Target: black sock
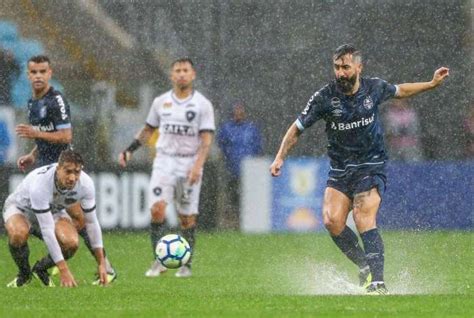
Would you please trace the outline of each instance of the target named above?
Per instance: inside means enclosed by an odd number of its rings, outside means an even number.
[[[44,257],[40,260],[34,265],[34,269],[44,270],[48,270],[50,268],[55,266],[56,265],[55,263],[49,254],[48,255]]]
[[[379,233],[377,228],[375,228],[360,234],[362,240],[364,244],[364,248],[366,253],[366,259],[371,271],[372,277],[372,281],[384,281],[384,246],[383,241]]]
[[[152,247],[152,249],[154,257],[155,257],[155,252],[156,246],[160,238],[164,236],[166,230],[164,222],[162,223],[157,223],[151,222],[150,225],[150,235]]]
[[[19,274],[22,275],[29,277],[31,276],[31,270],[29,262],[29,247],[27,243],[19,247],[16,247],[9,244],[9,248],[11,255],[19,270]]]
[[[191,250],[191,256],[187,264],[187,266],[191,267],[192,261],[192,257],[194,253],[195,239],[195,232],[196,228],[195,226],[187,229],[182,229],[182,235],[184,239],[186,239],[190,246]]]
[[[367,266],[366,256],[358,241],[356,234],[347,226],[346,226],[342,232],[337,236],[331,236],[334,242],[345,255],[354,263],[360,268]]]
[[[51,256],[48,254],[40,260],[34,265],[34,269],[44,270],[48,270],[48,269],[53,267],[56,266],[56,265]],[[75,253],[75,251],[62,251],[63,256],[65,260],[67,260],[71,258]]]
[[[84,228],[79,231],[78,230],[79,235],[83,238],[84,243],[92,255],[95,257],[94,249],[92,247],[89,236],[85,227]]]

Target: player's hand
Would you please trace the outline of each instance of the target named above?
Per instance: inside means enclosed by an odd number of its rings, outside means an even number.
[[[72,274],[67,267],[66,269],[60,270],[60,286],[62,287],[66,287],[70,288],[73,287],[77,287],[77,284]]]
[[[132,153],[129,151],[124,151],[120,153],[118,159],[119,165],[123,168],[127,166],[127,162],[131,160],[132,156]]]
[[[99,284],[102,286],[104,286],[108,284],[107,273],[105,265],[105,263],[98,265]]]
[[[278,158],[275,158],[274,162],[271,164],[270,169],[271,175],[274,177],[278,177],[281,173],[281,169],[283,165],[283,160]]]
[[[34,126],[24,124],[20,124],[16,126],[15,130],[17,135],[22,138],[33,139],[37,138],[38,131],[37,130],[32,127]]]
[[[17,160],[17,167],[23,172],[30,167],[35,163],[35,157],[30,154],[22,156]]]
[[[192,185],[199,181],[201,177],[202,170],[201,167],[199,167],[193,166],[193,167],[188,173],[187,180],[190,185]]]
[[[433,76],[432,83],[433,83],[435,87],[441,84],[445,79],[445,78],[449,76],[449,68],[445,67],[440,67],[442,68],[437,69],[434,74]]]

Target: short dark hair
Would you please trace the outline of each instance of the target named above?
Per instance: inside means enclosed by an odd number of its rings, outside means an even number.
[[[177,59],[172,62],[170,67],[173,68],[175,64],[182,63],[189,63],[194,70],[194,64],[191,58],[186,56],[187,57],[182,57]]]
[[[32,56],[28,61],[29,64],[31,62],[36,63],[46,63],[51,64],[51,62],[48,56],[44,55],[34,55],[36,56]]]
[[[62,166],[65,162],[77,164],[82,166],[84,165],[84,161],[81,155],[77,152],[70,149],[67,149],[62,151],[59,157],[58,161],[58,165]]]
[[[333,59],[336,60],[340,59],[341,57],[345,55],[350,54],[353,56],[353,59],[358,58],[360,63],[361,61],[362,63],[362,55],[361,51],[357,50],[353,45],[349,44],[343,44],[336,49],[333,56]]]

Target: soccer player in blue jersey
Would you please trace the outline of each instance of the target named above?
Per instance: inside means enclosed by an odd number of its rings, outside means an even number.
[[[436,70],[431,81],[393,85],[379,78],[366,78],[361,76],[363,66],[361,52],[351,45],[343,45],[337,48],[333,56],[333,66],[335,74],[335,80],[323,87],[310,98],[305,108],[285,134],[278,152],[269,169],[273,177],[280,176],[284,160],[304,130],[321,118],[325,121],[328,140],[328,153],[330,160],[330,171],[324,196],[323,211],[324,223],[334,242],[345,255],[359,267],[360,282],[369,294],[388,294],[384,281],[384,245],[376,224],[376,217],[385,189],[386,180],[385,165],[388,158],[385,150],[379,108],[382,103],[391,98],[405,98],[438,87],[449,74],[449,68],[442,67]],[[363,244],[363,248],[359,244],[357,236],[346,224],[347,218],[352,208],[355,223]]]
[[[28,114],[29,124],[20,124],[16,126],[16,132],[19,137],[34,140],[35,144],[31,152],[20,157],[17,161],[18,168],[23,171],[32,167],[38,167],[51,164],[57,162],[62,151],[71,147],[72,137],[72,128],[69,104],[63,95],[52,87],[49,82],[52,75],[51,63],[49,57],[44,55],[38,55],[30,58],[27,65],[28,75],[31,85],[33,94],[32,98],[28,101]],[[94,251],[91,245],[85,226],[85,220],[83,212],[79,204],[68,207],[67,211],[71,216],[78,231],[90,251],[94,256]],[[106,257],[107,270],[109,282],[113,281],[116,277],[116,273]],[[49,262],[39,263],[52,265],[54,264],[50,258]],[[99,282],[98,278],[95,282]]]

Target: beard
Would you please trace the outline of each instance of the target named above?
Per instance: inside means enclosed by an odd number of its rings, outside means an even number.
[[[339,88],[345,93],[350,93],[355,85],[356,84],[357,76],[355,73],[352,77],[346,78],[342,77],[338,78],[336,78],[336,83]]]

